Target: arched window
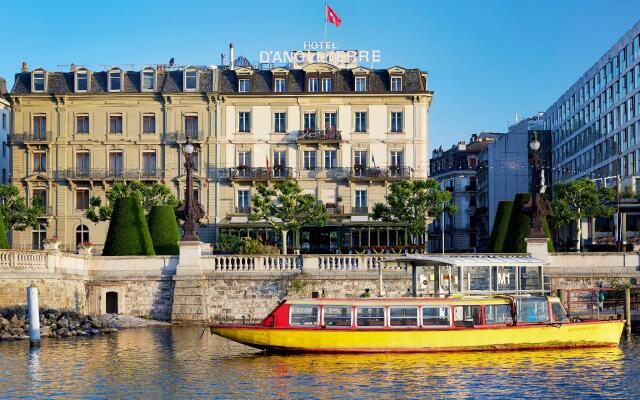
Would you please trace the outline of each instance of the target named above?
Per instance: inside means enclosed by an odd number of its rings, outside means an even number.
[[[184,91],[194,91],[198,90],[198,72],[196,68],[192,67],[186,67],[184,70],[184,75],[183,79],[184,85]]]
[[[108,92],[120,92],[122,85],[122,70],[116,67],[112,67],[108,72]]]
[[[154,69],[150,67],[145,67],[141,72],[141,87],[142,91],[156,91],[156,74]]]
[[[76,228],[76,246],[80,244],[81,243],[90,241],[89,240],[89,231],[87,226],[82,224],[83,225],[78,225]]]
[[[79,68],[75,73],[75,92],[82,93],[88,91],[90,86],[90,75],[88,70],[84,68]]]
[[[38,68],[32,71],[32,92],[45,92],[46,88],[46,82],[47,74],[45,70],[40,68]]]

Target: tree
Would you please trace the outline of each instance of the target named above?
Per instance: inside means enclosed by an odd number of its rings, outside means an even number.
[[[559,183],[555,185],[553,190],[554,196],[551,206],[552,219],[555,229],[564,224],[575,223],[576,229],[577,250],[582,251],[582,239],[581,220],[586,217],[609,217],[613,215],[615,211],[615,207],[609,206],[615,197],[615,191],[610,188],[602,188],[598,189],[593,181],[586,178],[576,180],[564,183]]]
[[[431,178],[426,180],[403,180],[393,183],[389,189],[389,194],[385,197],[388,204],[376,203],[371,214],[373,219],[389,222],[398,222],[405,223],[414,240],[414,244],[418,244],[419,238],[423,236],[424,240],[425,251],[428,251],[428,219],[437,217],[443,211],[450,214],[457,212],[457,208],[451,201],[451,192],[438,189],[438,182]]]
[[[128,181],[130,182],[115,181],[106,193],[108,204],[103,207],[101,198],[94,196],[90,197],[90,207],[85,212],[85,217],[95,223],[110,220],[115,202],[118,198],[129,197],[138,198],[141,203],[144,210],[148,213],[153,206],[158,206],[167,205],[175,208],[179,205],[176,196],[172,194],[170,188],[163,184],[158,182],[148,184],[138,181]]]
[[[143,255],[155,255],[153,244],[145,216],[139,199],[135,197],[123,197],[116,200],[113,209],[112,217],[107,234],[104,248],[103,255],[108,256]]]
[[[320,203],[313,194],[303,194],[300,186],[294,181],[288,179],[268,187],[262,184],[257,184],[256,193],[252,198],[253,207],[249,216],[249,221],[266,221],[277,232],[281,234],[282,240],[282,254],[287,254],[287,232],[292,231],[297,232],[302,226],[322,226],[326,224],[328,217],[324,204]]]
[[[504,246],[507,235],[510,220],[513,207],[513,201],[500,201],[498,205],[495,218],[493,223],[493,227],[488,244],[488,251],[494,253],[500,253],[504,252]]]
[[[530,193],[517,193],[512,203],[512,209],[508,223],[508,229],[505,236],[502,250],[499,252],[512,253],[523,253],[527,252],[527,244],[525,239],[531,234],[531,218],[527,213],[525,209],[531,198]],[[554,250],[546,216],[543,219],[543,230],[548,239],[547,244],[547,250],[552,253]]]
[[[22,231],[29,227],[37,228],[39,223],[38,218],[42,215],[43,209],[37,197],[33,199],[30,207],[28,206],[24,197],[20,195],[18,187],[10,184],[5,185],[0,185],[0,212],[6,229],[13,230]]]
[[[163,205],[165,206],[153,206],[147,218],[148,222],[148,227],[151,237],[156,255],[179,255],[179,250],[178,242],[180,239],[180,235],[175,213],[173,206]]]

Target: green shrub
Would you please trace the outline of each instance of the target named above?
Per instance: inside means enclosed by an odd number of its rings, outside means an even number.
[[[218,238],[217,247],[218,250],[227,251],[239,252],[240,246],[240,237],[234,235],[224,234],[220,234]]]
[[[143,255],[155,255],[152,240],[142,206],[139,198],[131,197],[125,197],[117,199],[114,205],[110,223],[104,248],[103,255],[108,256]]]
[[[262,244],[257,240],[249,237],[244,237],[240,239],[240,245],[238,251],[239,254],[265,255],[278,254],[279,250],[275,247],[271,246],[266,246]]]
[[[501,201],[498,206],[492,230],[488,244],[488,251],[494,253],[499,253],[503,252],[504,244],[506,237],[513,206],[513,201]]]
[[[148,226],[156,255],[179,255],[179,250],[178,241],[181,240],[175,213],[173,207],[168,204],[163,206],[153,206],[148,216]]]
[[[0,217],[0,249],[8,249],[9,247],[7,238],[7,234],[5,225],[2,217]]]

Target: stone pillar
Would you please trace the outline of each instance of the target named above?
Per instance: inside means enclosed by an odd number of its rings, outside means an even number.
[[[202,242],[198,241],[178,241],[179,249],[179,258],[176,275],[196,275],[201,277],[203,273],[201,262],[202,248]]]
[[[547,248],[548,238],[525,238],[527,245],[527,253],[536,258],[541,260],[546,263],[548,260],[548,246]]]
[[[176,273],[173,278],[174,282],[174,287],[173,300],[171,312],[171,318],[172,322],[181,322],[201,324],[208,322],[208,307],[206,298],[208,285],[204,275],[203,265],[201,261],[202,245],[201,241],[178,241],[180,252]]]

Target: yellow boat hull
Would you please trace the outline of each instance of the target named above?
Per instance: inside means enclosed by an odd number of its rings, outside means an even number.
[[[379,352],[434,352],[457,351],[508,350],[607,346],[618,346],[624,325],[624,321],[590,321],[577,323],[549,325],[531,325],[512,327],[426,330],[422,329],[377,329],[373,330],[357,329],[305,329],[273,328],[257,326],[211,326],[211,332],[226,338],[255,348],[277,352],[306,353],[356,353]]]

